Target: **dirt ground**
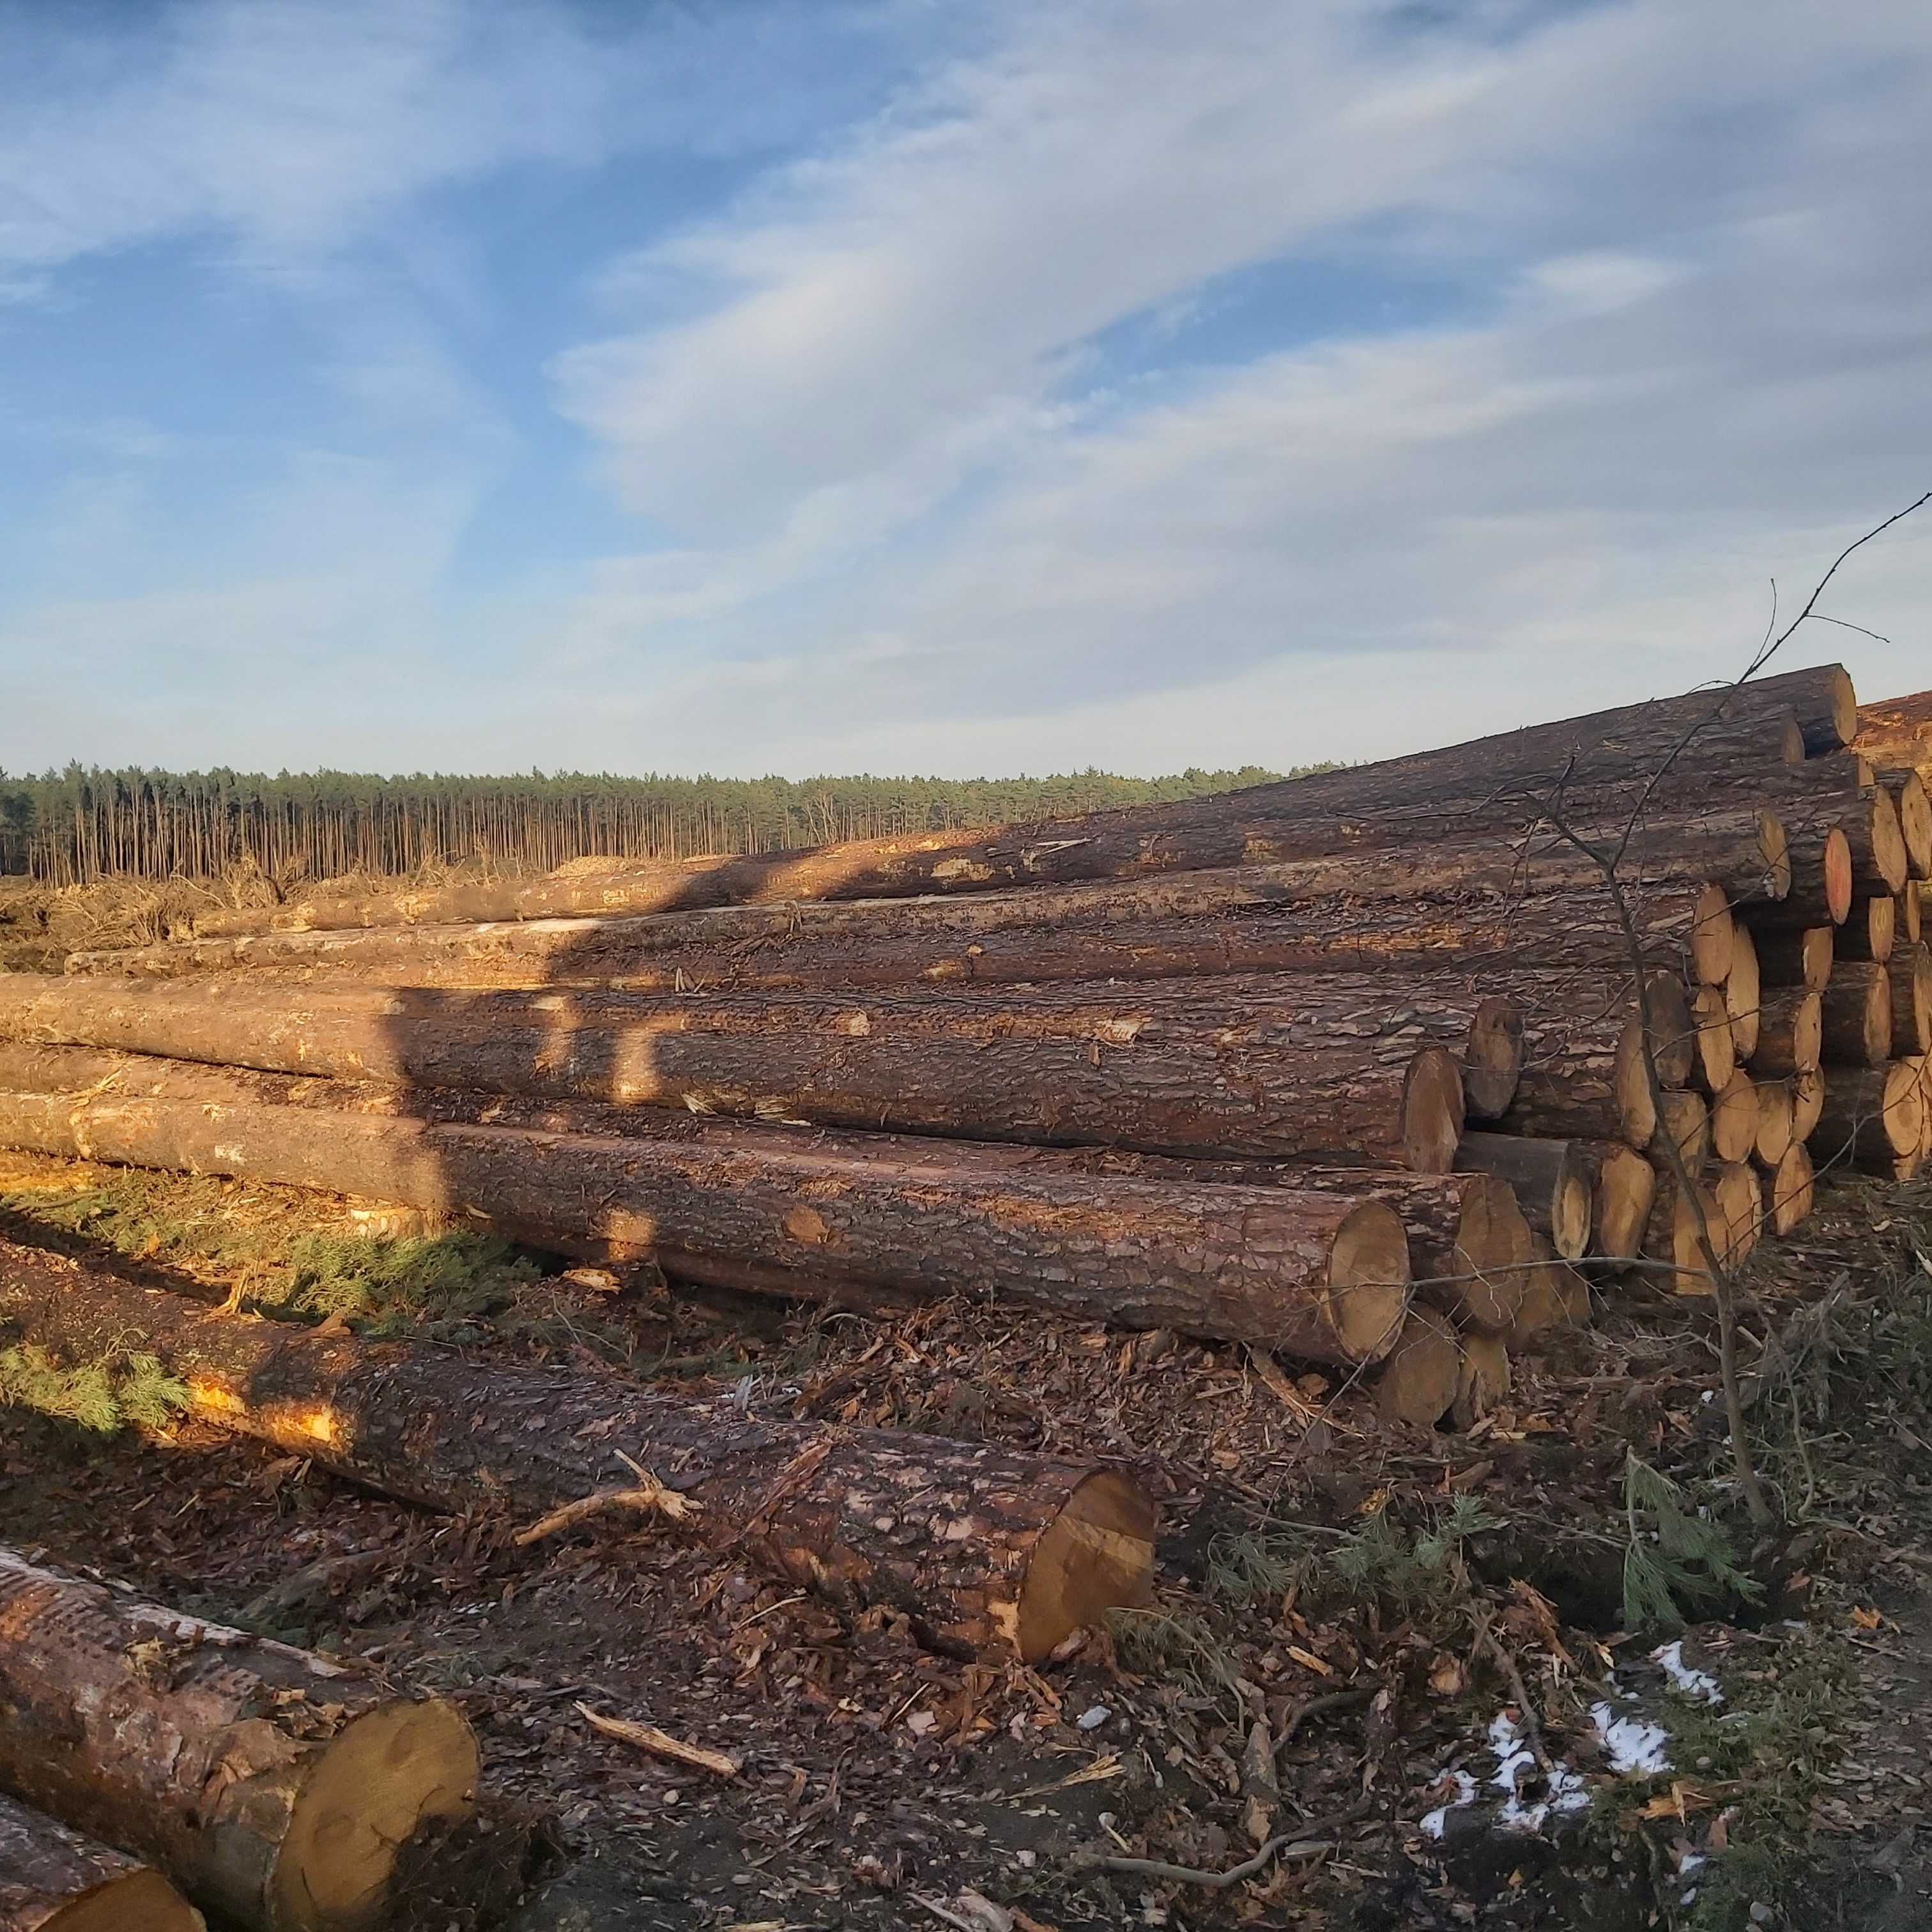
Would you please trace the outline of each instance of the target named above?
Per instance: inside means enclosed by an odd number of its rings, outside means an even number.
[[[178,1606],[319,1647],[455,1698],[479,1732],[490,1798],[488,1828],[426,1859],[406,1921],[428,1931],[964,1925],[977,1932],[1129,1926],[1678,1928],[1710,1932],[1764,1924],[1885,1932],[1932,1923],[1925,1742],[1932,1723],[1932,1195],[1862,1183],[1823,1189],[1822,1212],[1754,1268],[1746,1364],[1759,1458],[1790,1526],[1754,1540],[1726,1477],[1709,1309],[1622,1284],[1602,1289],[1594,1323],[1522,1363],[1506,1407],[1467,1436],[1385,1430],[1363,1392],[1232,1351],[950,1306],[890,1318],[722,1298],[530,1258],[463,1253],[460,1280],[435,1273],[436,1242],[348,1245],[346,1208],[289,1191],[4,1156],[0,1229],[203,1298],[422,1334],[436,1346],[563,1359],[832,1424],[889,1424],[1123,1460],[1162,1504],[1158,1600],[1041,1670],[974,1665],[926,1652],[889,1616],[853,1622],[658,1525],[596,1524],[519,1550],[517,1520],[452,1521],[366,1493],[303,1462],[200,1429],[107,1438],[0,1406],[0,1540],[50,1562],[122,1578]],[[1722,1688],[1722,1708],[1685,1700],[1652,1653],[1666,1632],[1624,1628],[1630,1547],[1673,1552],[1687,1657]],[[742,1760],[728,1781],[655,1760],[594,1732],[579,1708],[646,1721]],[[1606,1700],[1666,1726],[1670,1769],[1619,1775],[1589,1713]],[[1516,1808],[1551,1808],[1540,1829],[1499,1828],[1492,1724],[1528,1738]],[[1148,1857],[1215,1874],[1286,1835],[1252,1878],[1220,1888],[1096,1864]],[[1630,1455],[1680,1485],[1678,1514],[1631,1504]]]

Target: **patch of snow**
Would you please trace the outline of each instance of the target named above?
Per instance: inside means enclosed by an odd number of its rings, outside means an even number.
[[[1662,1728],[1635,1717],[1618,1717],[1606,1702],[1593,1705],[1590,1714],[1611,1768],[1621,1774],[1655,1774],[1671,1768],[1666,1749],[1670,1736]]]
[[[1448,1814],[1452,1810],[1463,1808],[1474,1802],[1479,1790],[1474,1778],[1459,1768],[1447,1774],[1456,1782],[1457,1795],[1422,1818],[1420,1828],[1425,1835],[1439,1840],[1445,1834]]]
[[[1724,1702],[1724,1695],[1716,1680],[1707,1673],[1684,1664],[1682,1642],[1679,1640],[1652,1652],[1652,1659],[1663,1668],[1675,1689],[1683,1696],[1715,1706]]]
[[[1491,1783],[1505,1798],[1497,1820],[1504,1828],[1534,1833],[1540,1832],[1551,1815],[1572,1813],[1588,1807],[1591,1799],[1582,1777],[1565,1765],[1552,1765],[1547,1774],[1546,1795],[1526,1804],[1518,1794],[1518,1783],[1526,1768],[1534,1774],[1540,1773],[1535,1752],[1526,1746],[1520,1726],[1505,1712],[1499,1714],[1490,1727],[1489,1740],[1498,1762]]]

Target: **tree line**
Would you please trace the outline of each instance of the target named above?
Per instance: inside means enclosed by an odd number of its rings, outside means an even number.
[[[834,842],[1034,819],[1114,806],[1178,800],[1264,782],[1282,775],[1256,766],[1136,779],[1092,770],[1049,777],[954,780],[919,777],[827,776],[803,780],[535,772],[518,776],[377,776],[326,771],[307,774],[110,770],[70,765],[62,772],[0,778],[0,872],[24,874],[53,885],[84,884],[106,877],[213,878],[242,866],[280,880],[365,873],[407,878],[428,868],[479,860],[541,871],[591,854],[641,859],[779,850]]]

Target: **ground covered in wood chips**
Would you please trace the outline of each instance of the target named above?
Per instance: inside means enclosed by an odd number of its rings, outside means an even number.
[[[698,1295],[642,1273],[619,1277],[280,1190],[0,1156],[0,1229],[214,1300],[514,1358],[537,1356],[740,1400],[752,1411],[927,1430],[1126,1462],[1162,1503],[1158,1599],[1042,1670],[966,1664],[923,1651],[891,1617],[854,1622],[654,1523],[598,1523],[518,1550],[519,1519],[453,1522],[362,1492],[302,1462],[196,1427],[106,1434],[0,1406],[0,1540],[51,1562],[124,1579],[167,1602],[355,1658],[456,1698],[479,1731],[494,1804],[487,1829],[425,1861],[406,1922],[459,1928],[962,1927],[987,1932],[1121,1926],[1458,1927],[1902,1928],[1932,1923],[1924,1741],[1932,1728],[1932,1195],[1864,1183],[1823,1188],[1822,1213],[1754,1264],[1745,1366],[1758,1456],[1790,1527],[1754,1539],[1728,1479],[1709,1308],[1622,1283],[1602,1288],[1596,1322],[1522,1364],[1506,1407],[1468,1436],[1384,1430],[1363,1390],[1240,1351],[955,1305],[890,1317]],[[734,1779],[668,1764],[596,1731],[585,1712],[646,1722],[742,1761]],[[1220,1874],[1267,1846],[1252,1875],[1221,1887],[1103,1862],[1148,1859]]]

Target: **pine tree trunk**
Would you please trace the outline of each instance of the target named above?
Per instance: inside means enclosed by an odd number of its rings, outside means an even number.
[[[382,1492],[437,1510],[534,1517],[627,1481],[620,1450],[695,1507],[688,1530],[724,1548],[745,1550],[776,1574],[846,1606],[886,1605],[911,1617],[929,1641],[958,1652],[1038,1660],[1072,1630],[1144,1594],[1151,1574],[1154,1510],[1126,1477],[1090,1465],[906,1432],[827,1427],[747,1414],[733,1402],[684,1402],[613,1378],[567,1370],[500,1367],[407,1344],[376,1344],[216,1314],[166,1292],[130,1287],[71,1264],[0,1245],[0,1310],[26,1336],[66,1358],[83,1359],[114,1340],[148,1350],[189,1384],[194,1414],[304,1456]]]
[[[397,1852],[424,1822],[461,1820],[472,1808],[478,1767],[475,1740],[453,1706],[400,1698],[315,1656],[34,1568],[10,1551],[0,1555],[0,1784],[27,1802],[154,1862],[197,1906],[274,1932],[370,1926],[391,1903]],[[10,1300],[19,1276],[10,1258],[0,1271]],[[56,1270],[51,1279],[67,1288],[77,1270]],[[113,1336],[98,1333],[94,1360]]]

